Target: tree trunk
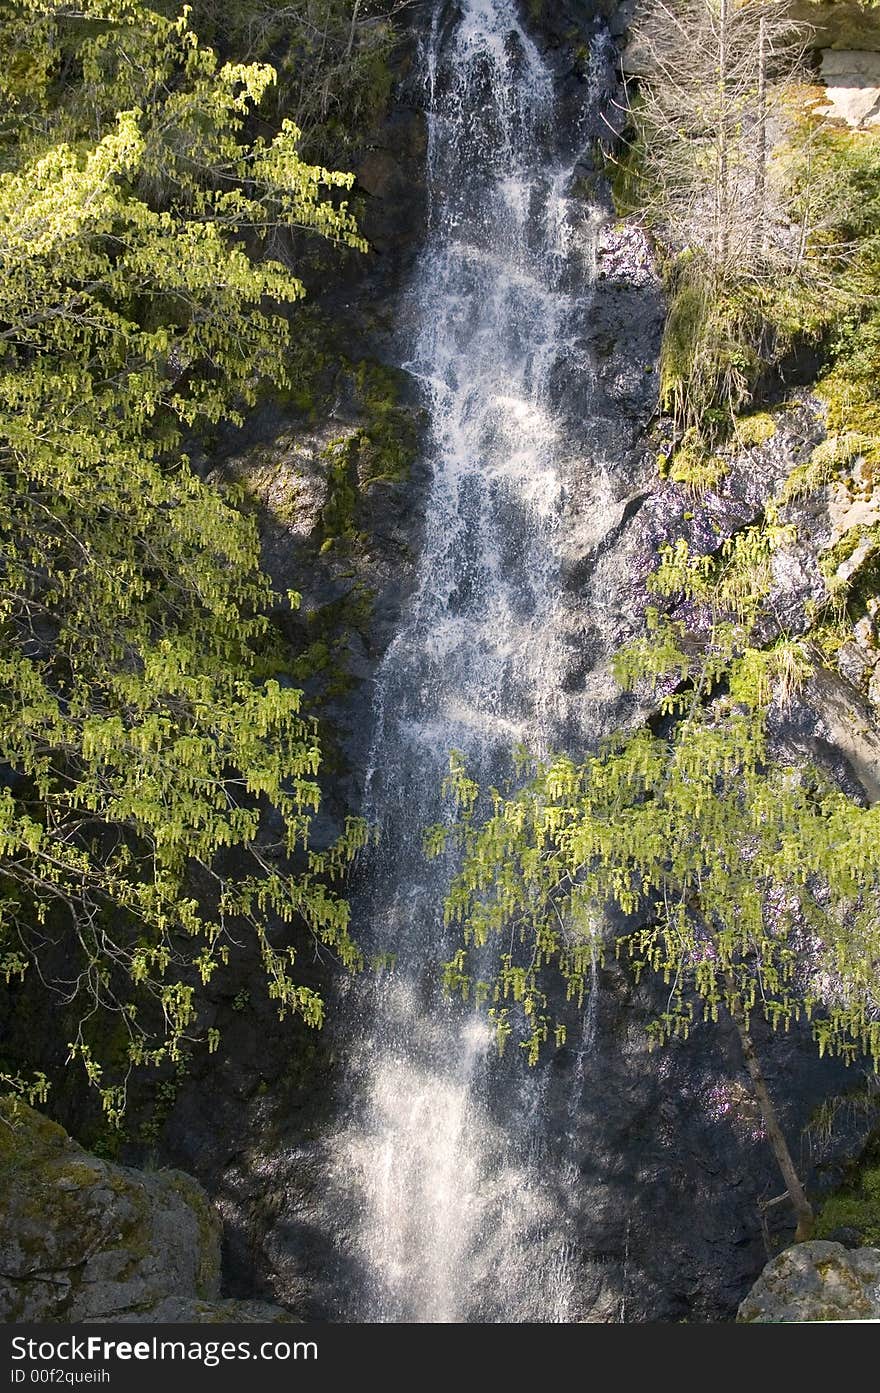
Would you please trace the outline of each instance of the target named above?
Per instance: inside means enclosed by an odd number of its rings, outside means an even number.
[[[361,0],[355,0],[352,15],[347,45],[344,57],[344,62],[348,63],[351,57],[355,38],[358,15]]]
[[[795,1242],[807,1241],[812,1235],[815,1221],[813,1211],[798,1175],[765,1080],[752,1040],[746,1026],[738,992],[732,988],[730,1012],[739,1037],[744,1059],[761,1112],[768,1139],[781,1172],[797,1219]]]
[[[766,70],[767,59],[766,19],[762,16],[759,22],[758,47],[757,135],[755,178],[755,216],[753,245],[759,260],[763,257],[765,242],[766,202],[767,124]]]
[[[729,238],[729,196],[728,141],[728,68],[729,16],[730,0],[720,0],[718,43],[718,100],[717,151],[718,161],[716,185],[716,228],[715,245],[716,269],[722,276],[726,268]]]

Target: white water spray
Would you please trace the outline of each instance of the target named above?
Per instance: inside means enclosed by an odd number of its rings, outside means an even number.
[[[502,1108],[497,1097],[495,1046],[483,1017],[440,996],[439,967],[451,953],[442,925],[443,872],[423,862],[421,830],[441,815],[440,788],[452,747],[484,778],[503,778],[517,741],[545,754],[555,743],[564,657],[558,580],[562,433],[553,403],[553,374],[569,355],[593,258],[594,222],[569,195],[577,149],[559,154],[551,75],[510,0],[462,0],[460,21],[444,39],[441,4],[424,59],[430,85],[429,175],[433,226],[415,278],[419,329],[406,367],[425,385],[432,422],[433,473],[417,587],[380,672],[366,814],[382,829],[382,847],[358,912],[376,949],[396,953],[396,968],[352,993],[353,1103],[332,1143],[331,1191],[347,1218],[348,1263],[359,1271],[345,1319],[390,1321],[571,1320],[572,1258],[564,1194],[573,1181],[570,1159],[549,1153],[540,1136],[544,1077],[523,1065],[507,1070]]]

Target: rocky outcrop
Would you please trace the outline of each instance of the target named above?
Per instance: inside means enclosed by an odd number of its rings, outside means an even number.
[[[880,50],[880,15],[870,0],[792,0],[788,10],[794,19],[810,27],[809,36],[811,46],[817,49],[833,48],[839,50]]]
[[[880,125],[880,53],[854,50],[828,50],[822,51],[820,75],[827,91],[828,105],[818,109],[831,119],[840,120],[853,127],[864,129]]]
[[[739,1308],[737,1321],[747,1323],[788,1323],[842,1321],[871,1321],[880,1319],[880,1250],[873,1248],[847,1249],[837,1242],[815,1241],[792,1246],[768,1263],[760,1277]]]
[[[221,1226],[201,1186],[181,1171],[169,1170],[146,1173],[117,1165],[85,1152],[61,1127],[22,1103],[0,1103],[0,1179],[3,1197],[0,1209],[0,1321],[130,1321],[145,1322],[288,1321],[294,1318],[277,1306],[219,1299]]]

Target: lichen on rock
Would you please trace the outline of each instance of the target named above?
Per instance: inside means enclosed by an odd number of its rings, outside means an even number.
[[[187,1174],[172,1169],[146,1172],[114,1164],[84,1151],[58,1124],[19,1101],[0,1100],[0,1182],[4,1196],[0,1212],[0,1320],[66,1322],[98,1320],[168,1321],[270,1320],[293,1319],[279,1308],[219,1299],[221,1224],[201,1187]]]
[[[769,1263],[739,1308],[737,1320],[744,1323],[783,1323],[880,1320],[880,1250],[873,1248],[848,1249],[837,1243],[817,1240],[788,1248]]]

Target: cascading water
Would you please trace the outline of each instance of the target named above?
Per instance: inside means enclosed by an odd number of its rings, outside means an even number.
[[[572,1261],[564,1200],[567,1159],[541,1139],[543,1073],[500,1064],[485,1019],[464,1004],[442,998],[439,966],[451,954],[441,915],[446,870],[424,862],[422,829],[442,816],[441,785],[453,747],[483,779],[502,780],[518,742],[539,753],[553,746],[567,717],[559,696],[565,657],[558,582],[563,432],[554,410],[552,383],[562,360],[571,372],[570,345],[589,279],[594,223],[567,195],[577,157],[578,133],[555,131],[553,79],[511,0],[464,0],[451,14],[439,3],[424,56],[429,91],[431,231],[415,277],[417,334],[406,366],[423,384],[431,414],[433,472],[417,586],[402,626],[380,670],[366,812],[381,828],[381,844],[357,907],[360,939],[396,959],[392,968],[353,989],[347,1011],[352,1036],[352,1104],[331,1144],[333,1205],[345,1214],[347,1279],[341,1319],[371,1321],[504,1321],[572,1319]]]

